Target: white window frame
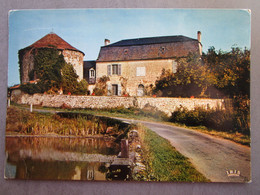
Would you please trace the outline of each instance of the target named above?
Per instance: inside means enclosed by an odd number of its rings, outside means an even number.
[[[89,71],[89,78],[95,78],[95,71],[92,67]]]

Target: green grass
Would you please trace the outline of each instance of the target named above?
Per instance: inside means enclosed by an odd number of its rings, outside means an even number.
[[[164,181],[185,182],[211,182],[209,180],[195,169],[186,157],[181,154],[171,145],[169,141],[161,137],[154,132],[146,128],[143,127],[139,128],[139,132],[144,152],[144,157],[146,162],[147,170],[147,177],[149,181]]]
[[[111,117],[119,117],[123,118],[140,120],[156,122],[162,122],[169,125],[178,126],[202,132],[211,135],[219,137],[226,139],[245,145],[250,146],[250,137],[249,135],[245,135],[241,133],[235,132],[227,132],[219,131],[203,126],[190,126],[183,124],[179,123],[167,122],[167,117],[158,112],[154,112],[146,110],[135,109],[131,108],[129,109],[125,108],[101,109],[70,109],[52,108],[48,107],[34,106],[35,109],[40,109],[57,111],[76,112],[84,113],[88,114],[104,116]],[[22,108],[29,108],[29,106],[27,105],[23,105],[13,104],[17,107]]]

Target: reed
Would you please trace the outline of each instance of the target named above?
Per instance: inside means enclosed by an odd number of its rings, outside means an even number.
[[[67,118],[61,117],[55,114],[30,112],[26,110],[22,110],[16,107],[12,106],[7,110],[7,126],[6,130],[7,134],[28,134],[33,135],[54,134],[68,136],[90,136],[101,135],[105,134],[108,126],[104,120],[104,122],[98,118],[94,117],[89,119],[85,116],[79,116],[72,118]],[[113,131],[115,135],[122,133],[123,129],[119,129],[119,125],[115,124],[113,127]]]

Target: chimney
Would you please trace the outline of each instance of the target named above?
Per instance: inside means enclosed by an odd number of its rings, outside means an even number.
[[[104,42],[105,47],[106,46],[110,44],[110,40],[109,39],[105,39]]]
[[[199,54],[202,55],[202,50],[201,37],[201,33],[199,30],[197,33],[197,39],[199,43]]]
[[[197,33],[197,39],[201,44],[201,32],[199,30]]]

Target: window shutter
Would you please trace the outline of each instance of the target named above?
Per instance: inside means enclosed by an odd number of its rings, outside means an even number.
[[[121,75],[121,64],[118,64],[118,75]]]
[[[110,75],[111,75],[111,65],[108,65],[107,68],[107,74]]]
[[[121,96],[121,93],[122,89],[121,84],[118,84],[118,96]]]
[[[107,89],[107,95],[110,96],[111,96],[112,92],[112,85],[110,84],[108,84]]]
[[[175,73],[177,72],[177,63],[178,62],[174,61],[172,63],[172,72]]]

